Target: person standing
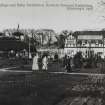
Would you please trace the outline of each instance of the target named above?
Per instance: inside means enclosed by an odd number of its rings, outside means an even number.
[[[39,70],[38,64],[38,60],[39,56],[38,58],[38,53],[34,56],[33,60],[32,69],[34,72],[35,70]]]
[[[63,67],[66,67],[67,63],[67,55],[65,55],[63,59]]]
[[[40,53],[38,60],[38,64],[39,70],[42,70],[42,57]]]
[[[71,59],[68,55],[66,67],[67,72],[71,72]]]
[[[47,56],[44,56],[42,62],[43,66],[42,64],[42,69],[44,70],[48,70],[48,60]]]

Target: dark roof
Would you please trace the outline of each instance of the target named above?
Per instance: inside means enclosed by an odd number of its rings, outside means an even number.
[[[16,40],[14,41],[18,40],[14,37],[12,37],[2,36],[1,38],[0,36],[0,41],[4,41],[3,40],[5,41],[10,40],[8,41]]]
[[[0,32],[0,36],[4,36],[4,33]]]
[[[83,35],[105,35],[105,31],[75,31],[73,34],[74,36]]]
[[[19,51],[25,49],[28,51],[29,47],[30,46],[26,43],[16,39],[16,38],[5,37],[1,37],[0,40],[0,51],[5,51],[14,50]],[[36,51],[35,47],[31,45],[30,48],[31,46],[31,51],[34,51],[32,50]]]
[[[22,32],[17,31],[12,34],[16,36],[24,35]]]
[[[35,31],[49,31],[54,32],[54,30],[50,29],[39,29]]]

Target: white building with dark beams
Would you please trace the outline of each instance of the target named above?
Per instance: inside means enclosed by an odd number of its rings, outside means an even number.
[[[89,54],[90,51],[94,53],[94,54],[98,54],[102,56],[103,58],[105,55],[105,31],[77,31],[75,32],[70,36],[68,37],[65,43],[65,53],[70,55],[71,56],[72,56],[77,52],[81,51],[84,57],[85,56],[86,56],[88,51]]]

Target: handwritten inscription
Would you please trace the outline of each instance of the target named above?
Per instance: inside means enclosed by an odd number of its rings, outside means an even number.
[[[87,11],[92,10],[93,10],[93,5],[87,4],[77,4],[73,3],[59,2],[57,3],[53,2],[55,3],[51,2],[52,3],[48,2],[42,2],[44,3],[40,2],[39,3],[35,3],[27,2],[29,3],[25,2],[21,3],[22,2],[19,2],[15,3],[0,3],[0,7],[4,8],[11,7],[15,7],[26,8],[24,7],[38,8],[42,7],[45,8],[63,8],[69,10],[89,10]]]

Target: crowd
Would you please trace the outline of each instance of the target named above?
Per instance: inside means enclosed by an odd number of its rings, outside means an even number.
[[[71,72],[77,68],[95,68],[100,67],[102,66],[102,62],[104,62],[104,58],[103,60],[100,56],[95,56],[97,55],[93,56],[93,55],[89,57],[84,57],[82,56],[82,52],[77,52],[74,56],[70,56],[66,54],[63,58],[59,58],[59,54],[56,53],[52,55],[49,55],[49,53],[41,53],[43,54],[39,53],[36,53],[33,58],[32,70],[48,70],[48,65],[51,60],[54,64],[55,62],[55,61],[62,65],[64,66],[62,67],[66,70],[64,71]]]
[[[32,68],[33,72],[35,70],[48,70],[48,68],[50,69],[49,65],[50,66],[51,65],[55,66],[53,65],[59,65],[57,64],[61,65],[59,67],[61,66],[61,70],[63,65],[63,70],[67,71],[68,72],[72,72],[73,70],[77,70],[77,68],[101,68],[104,70],[101,72],[104,72],[105,64],[105,58],[103,58],[98,54],[94,53],[90,51],[89,55],[88,56],[88,52],[86,56],[83,56],[85,55],[81,52],[77,52],[75,55],[71,56],[69,55],[71,54],[66,54],[62,56],[57,52],[41,52],[39,51],[34,54],[34,52],[31,52],[31,57],[28,55],[30,55],[28,51],[25,49],[21,51],[22,52],[12,50],[1,53],[0,52],[0,57],[3,57],[4,60],[4,56],[5,57],[11,61],[12,60],[18,62],[19,62],[20,65],[26,65],[32,62]],[[56,66],[55,68],[57,69]]]
[[[68,71],[66,72],[71,72],[73,67],[73,61],[72,57],[70,57],[66,55],[65,56],[63,59],[63,66],[65,69],[66,70]]]
[[[65,58],[60,59],[58,54],[56,53],[51,55],[47,53],[38,53],[34,54],[33,58],[32,69],[33,71],[38,70],[46,70],[44,71],[48,70],[48,64],[51,62],[56,63],[57,62],[61,64],[62,65],[63,63],[63,66],[65,69],[66,70],[69,72],[70,72],[73,65],[72,60],[72,58],[68,56],[63,57]]]
[[[63,69],[68,72],[71,72],[78,69],[78,68],[82,69],[80,68],[102,68],[103,64],[104,65],[103,63],[105,60],[103,59],[99,56],[93,55],[95,56],[91,55],[90,57],[84,57],[82,56],[82,52],[78,52],[73,56],[67,55],[67,54],[62,58],[60,58],[58,53],[52,54],[51,56],[48,52],[46,53],[42,53],[36,52],[38,53],[34,54],[33,58],[32,69],[33,71],[38,70],[48,70],[48,66],[50,63],[50,62],[54,63],[55,61],[56,65],[58,62],[61,66],[62,67],[63,65]]]

